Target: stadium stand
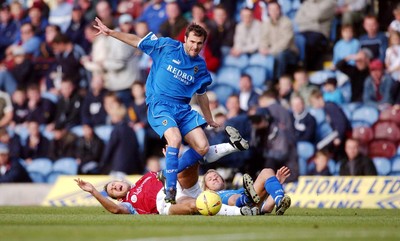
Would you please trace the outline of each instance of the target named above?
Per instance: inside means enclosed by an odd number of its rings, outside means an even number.
[[[388,175],[391,171],[391,163],[389,159],[388,158],[380,157],[375,157],[372,159],[377,171],[378,175],[385,176],[383,175]]]
[[[53,164],[51,160],[46,158],[39,158],[32,160],[32,162],[26,165],[26,168],[33,182],[38,183],[46,183],[48,177],[52,170],[53,166]]]

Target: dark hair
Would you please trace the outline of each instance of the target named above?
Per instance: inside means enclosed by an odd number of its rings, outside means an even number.
[[[269,98],[276,99],[278,98],[278,94],[276,90],[274,89],[269,89],[265,91],[264,91],[261,96],[258,97],[260,98],[265,97]]]
[[[67,35],[63,34],[57,34],[53,40],[52,44],[53,43],[58,44],[62,43],[64,44],[71,43],[71,41],[69,37]]]
[[[252,83],[252,79],[251,75],[250,75],[246,73],[242,73],[241,76],[241,78],[248,78]]]
[[[204,38],[204,43],[207,38],[207,32],[204,28],[199,25],[195,23],[191,23],[187,28],[185,34],[186,37],[188,37],[190,32],[193,32],[195,36],[201,37],[202,35]]]

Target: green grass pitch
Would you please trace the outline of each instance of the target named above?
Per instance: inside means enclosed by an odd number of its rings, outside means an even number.
[[[132,240],[155,241],[201,241],[220,240],[224,241],[249,240],[372,240],[377,241],[400,240],[400,210],[342,209],[308,209],[290,208],[284,216],[255,216],[251,217],[239,216],[234,217],[218,216],[211,217],[201,216],[119,215],[110,214],[99,207],[62,208],[42,207],[0,207],[0,240],[5,241],[23,240],[36,241],[75,241],[79,240],[92,241],[128,241]]]

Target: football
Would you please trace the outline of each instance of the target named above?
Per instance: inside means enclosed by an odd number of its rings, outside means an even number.
[[[216,192],[212,191],[204,191],[197,197],[196,202],[196,206],[200,214],[207,216],[212,216],[217,214],[220,210],[222,205],[222,201],[220,197]]]

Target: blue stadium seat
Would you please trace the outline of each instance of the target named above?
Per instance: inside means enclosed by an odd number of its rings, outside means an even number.
[[[80,126],[75,126],[70,129],[70,133],[71,132],[77,136],[80,137],[84,136],[83,135],[83,129],[82,125],[78,125]]]
[[[347,119],[351,121],[352,119],[352,115],[355,109],[356,109],[361,106],[361,104],[356,102],[352,103],[350,103],[344,104],[340,106],[343,111],[345,114],[347,118]]]
[[[252,65],[254,66],[249,66],[243,71],[247,74],[251,76],[253,84],[254,87],[257,88],[263,89],[265,85],[266,80],[268,79],[267,70],[262,66],[258,66]]]
[[[339,174],[338,170],[336,166],[336,162],[332,159],[329,159],[328,163],[328,167],[331,174],[331,175],[335,176]]]
[[[113,126],[111,125],[103,125],[99,126],[96,126],[94,129],[94,131],[99,137],[101,139],[106,143],[109,141],[112,130],[113,130]]]
[[[323,139],[328,136],[328,135],[332,133],[333,130],[329,123],[325,122],[321,122],[317,127],[316,135],[317,137],[317,141],[319,141]]]
[[[321,85],[325,83],[328,78],[336,78],[335,72],[333,72],[329,70],[320,70],[322,71],[317,71],[313,73],[309,76],[309,82],[315,85]]]
[[[351,102],[352,92],[351,85],[350,81],[346,81],[345,83],[338,87],[339,90],[342,94],[346,103],[350,103]]]
[[[223,105],[225,105],[227,98],[231,95],[237,93],[237,90],[233,87],[229,85],[225,84],[215,84],[210,90],[214,91],[216,94],[218,98],[219,103]]]
[[[378,175],[382,176],[387,175],[391,172],[391,163],[389,159],[382,157],[375,157],[372,159],[377,171]]]
[[[241,70],[239,68],[231,66],[222,66],[218,71],[217,76],[217,80],[215,84],[226,84],[231,86],[237,89],[239,88],[239,82],[241,74]],[[214,86],[212,86],[208,88],[212,88]]]
[[[43,92],[41,95],[42,98],[49,100],[54,103],[57,103],[58,101],[58,96],[52,93],[48,92]]]
[[[313,156],[315,152],[315,148],[313,144],[312,143],[303,141],[299,141],[298,143],[297,141],[297,149],[298,155],[299,171],[300,175],[306,175],[307,171],[307,161]]]
[[[249,58],[247,55],[243,54],[242,55],[238,57],[234,57],[230,55],[227,55],[224,59],[221,67],[234,67],[236,68],[240,71],[245,68],[248,64],[249,62]]]
[[[14,130],[9,130],[10,137],[11,137],[15,134],[17,134],[20,138],[21,144],[24,144],[29,135],[29,133],[27,127],[23,125],[17,125],[13,128],[12,129]]]
[[[325,113],[323,109],[319,109],[311,108],[310,107],[309,112],[315,119],[317,123],[317,125],[319,125],[323,123],[324,122],[325,122],[326,117]]]
[[[49,183],[55,183],[55,182],[60,175],[76,175],[77,173],[78,165],[75,158],[62,158],[60,159],[59,159],[54,162],[52,170],[47,179],[48,184]]]
[[[370,106],[366,105],[362,105],[357,108],[352,112],[352,116],[351,121],[356,123],[358,122],[362,122],[368,125],[369,126],[371,126],[376,123],[379,118],[379,112],[377,108]]]
[[[396,156],[391,159],[392,166],[391,164],[391,173],[389,174],[393,175],[400,176],[400,155],[398,155]]]
[[[26,169],[33,182],[38,183],[43,183],[47,182],[47,178],[50,173],[52,169],[53,164],[51,160],[46,158],[38,158],[33,160],[32,161],[32,162],[26,165]]]

